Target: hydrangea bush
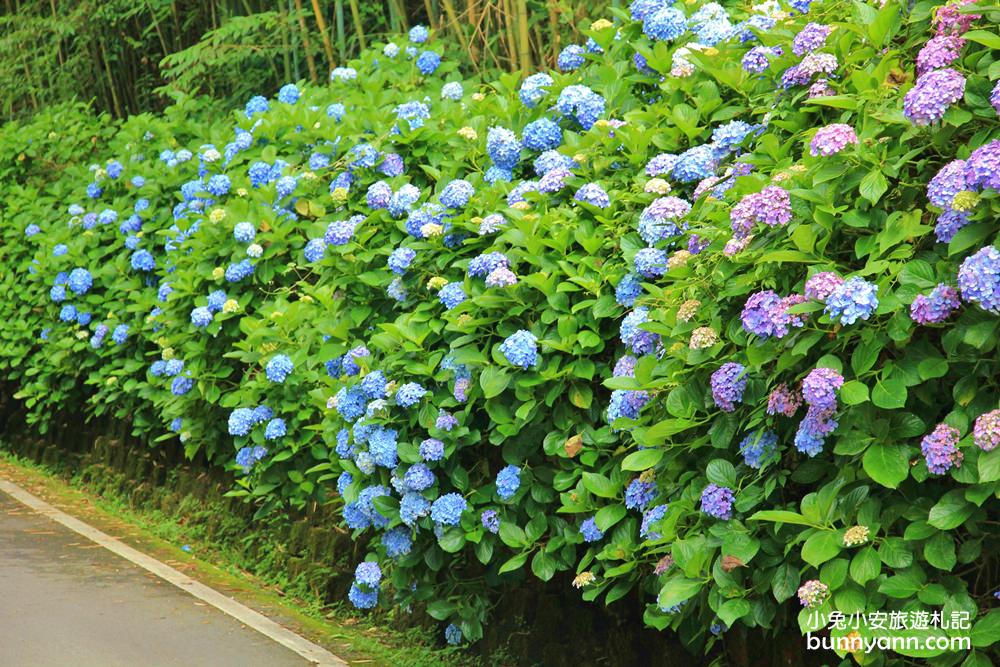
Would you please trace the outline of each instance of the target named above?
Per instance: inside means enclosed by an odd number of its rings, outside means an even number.
[[[1000,266],[994,223],[1000,211],[1000,42],[997,9],[959,4],[768,2],[752,7],[639,0],[586,28],[587,43],[565,48],[555,70],[485,82],[466,76],[425,29],[371,50],[316,88],[292,83],[208,124],[190,121],[191,102],[130,120],[103,142],[94,165],[70,166],[42,191],[4,185],[0,367],[42,429],[60,409],[113,415],[150,441],[179,437],[189,456],[234,472],[235,491],[266,512],[280,504],[336,503],[346,527],[368,550],[345,597],[359,608],[418,605],[442,623],[448,644],[479,640],[496,589],[567,570],[585,600],[610,604],[637,589],[649,627],[677,632],[688,646],[707,651],[736,624],[775,636],[807,629],[810,612],[968,611],[974,648],[966,657],[928,649],[910,655],[981,666],[1000,631],[1000,612],[990,611],[998,566]]]

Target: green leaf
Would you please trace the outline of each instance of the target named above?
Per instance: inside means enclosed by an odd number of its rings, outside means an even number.
[[[597,527],[603,532],[607,531],[621,520],[626,515],[627,511],[623,504],[606,506],[600,509],[596,514],[594,518]]]
[[[717,615],[726,625],[731,627],[736,620],[750,613],[751,609],[750,602],[744,599],[732,599],[725,602],[718,610]]]
[[[777,569],[772,579],[771,585],[772,589],[772,593],[776,600],[780,603],[792,597],[799,586],[800,580],[800,575],[798,569],[786,563],[782,563]]]
[[[992,49],[1000,49],[1000,35],[986,30],[974,30],[961,34],[964,39],[984,45]]]
[[[878,548],[878,554],[884,564],[892,568],[905,568],[912,564],[913,560],[913,555],[908,545],[903,539],[896,537],[891,537],[885,539]]]
[[[500,525],[499,534],[501,541],[508,546],[514,548],[521,548],[528,545],[528,539],[523,529],[511,521],[502,521]]]
[[[950,572],[957,562],[954,540],[950,535],[944,532],[940,532],[925,543],[923,552],[926,561],[937,569],[948,571]]]
[[[547,554],[543,551],[538,551],[532,559],[531,566],[532,571],[537,577],[543,581],[549,581],[554,575],[556,571],[556,562],[555,558]]]
[[[848,405],[857,405],[869,401],[869,391],[867,386],[861,382],[856,380],[852,380],[845,383],[840,390],[840,396],[844,403]]]
[[[501,574],[508,572],[517,570],[521,568],[527,560],[530,552],[525,552],[514,556],[508,560],[499,568],[498,573]],[[501,531],[504,524],[501,522]]]
[[[658,595],[658,605],[662,608],[670,608],[690,598],[699,592],[704,585],[702,581],[689,579],[681,575],[675,575],[665,582]]]
[[[605,498],[615,498],[619,490],[618,487],[605,476],[599,473],[587,472],[583,472],[583,484],[586,489],[597,496]]]
[[[776,510],[759,511],[749,517],[749,520],[772,521],[772,522],[796,524],[797,525],[813,526],[814,524],[801,514],[792,511]]]
[[[874,443],[866,450],[862,462],[865,472],[875,481],[881,485],[893,489],[897,488],[900,483],[906,479],[909,473],[909,464],[906,446],[894,444],[884,444]]]
[[[877,406],[886,409],[898,409],[905,406],[907,398],[907,390],[905,384],[899,379],[895,377],[889,377],[889,378],[878,381],[871,393],[871,400]]]
[[[834,531],[818,531],[809,537],[803,545],[801,551],[802,560],[816,567],[837,556],[843,548],[841,535]]]
[[[992,482],[1000,480],[1000,447],[991,451],[982,453],[979,457],[978,462],[978,467],[981,483]]]
[[[970,634],[973,646],[985,648],[991,646],[997,642],[1000,635],[1000,609],[992,609],[975,623]]]
[[[441,536],[438,541],[439,546],[446,552],[451,553],[455,553],[462,549],[466,542],[466,537],[464,531],[457,527],[452,527]]]
[[[497,396],[505,390],[511,381],[511,376],[502,369],[492,366],[487,366],[480,374],[480,384],[486,398],[492,398]]]
[[[630,454],[623,459],[621,466],[623,470],[634,471],[643,471],[656,465],[664,455],[665,451],[661,448],[651,448],[637,451]]]
[[[867,546],[858,551],[852,559],[849,569],[849,573],[852,579],[861,585],[865,584],[878,576],[881,570],[881,560],[873,547]]]
[[[706,470],[706,476],[709,482],[721,486],[732,488],[736,488],[736,470],[732,463],[723,459],[714,459],[708,463]]]
[[[975,506],[964,499],[964,491],[956,489],[945,494],[930,510],[927,523],[941,530],[950,530],[963,524],[972,514],[975,510]]]
[[[862,180],[859,187],[860,194],[872,204],[876,204],[888,188],[888,183],[882,172],[876,168],[869,172]]]

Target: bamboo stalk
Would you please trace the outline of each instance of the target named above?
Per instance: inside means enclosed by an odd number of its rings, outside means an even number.
[[[401,31],[409,31],[409,26],[408,19],[406,14],[405,7],[402,0],[390,0],[391,3],[395,5],[395,11],[401,26]]]
[[[436,31],[438,28],[438,23],[436,20],[436,16],[432,4],[432,0],[424,0],[424,5],[425,9],[428,19],[428,23],[431,29]]]
[[[337,27],[337,35],[338,53],[340,61],[346,61],[345,18],[343,8],[343,0],[335,0],[335,15]]]
[[[103,40],[98,40],[101,56],[104,63],[104,67],[109,87],[116,116],[120,118],[123,117],[121,106],[117,93],[109,62],[107,56]]]
[[[522,71],[526,74],[529,74],[531,69],[531,58],[530,35],[528,17],[528,12],[526,0],[515,0],[517,7],[518,29],[519,53],[519,58]]]
[[[558,20],[558,0],[548,0],[547,4],[548,14],[552,44],[551,64],[555,64],[561,49],[561,33]]]
[[[480,54],[479,43],[474,37],[470,37],[469,44],[469,50],[470,58],[477,70],[479,69],[479,62]],[[469,25],[474,26],[477,24],[477,0],[469,0],[466,7],[467,15],[467,21]]]
[[[311,0],[311,3],[315,19],[320,32],[321,38],[328,61],[328,74],[335,66],[335,61],[333,51],[328,32],[324,16],[319,4],[318,0]]]
[[[442,0],[442,5],[444,6],[450,26],[450,30],[456,34],[464,50],[467,52],[469,51],[469,45],[466,36],[459,23],[456,11],[452,0]]]
[[[359,46],[362,50],[366,48],[366,42],[365,35],[360,18],[360,13],[357,0],[349,0],[349,4],[355,29],[359,42]]]
[[[504,26],[509,61],[511,70],[519,69],[518,64],[516,43],[512,18],[511,4],[511,0],[503,0],[503,10],[501,20]]]
[[[304,51],[311,81],[315,84],[318,83],[318,76],[315,62],[313,57],[302,5],[302,0],[294,0],[296,8],[297,19],[302,37]]]
[[[291,49],[290,47],[289,32],[286,28],[288,18],[286,9],[282,6],[279,10],[282,22],[283,28],[281,32],[283,48],[282,51],[283,56],[284,76],[286,82],[292,79],[291,71],[290,54]]]

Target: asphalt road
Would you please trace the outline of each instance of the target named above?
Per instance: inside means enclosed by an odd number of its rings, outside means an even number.
[[[0,667],[306,667],[312,663],[225,614],[29,508],[0,492]]]

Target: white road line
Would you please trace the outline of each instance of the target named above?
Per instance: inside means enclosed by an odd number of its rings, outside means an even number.
[[[261,614],[157,560],[127,545],[115,538],[61,511],[6,479],[0,478],[0,490],[37,512],[61,524],[125,559],[165,580],[300,655],[319,667],[348,667],[347,662]]]

